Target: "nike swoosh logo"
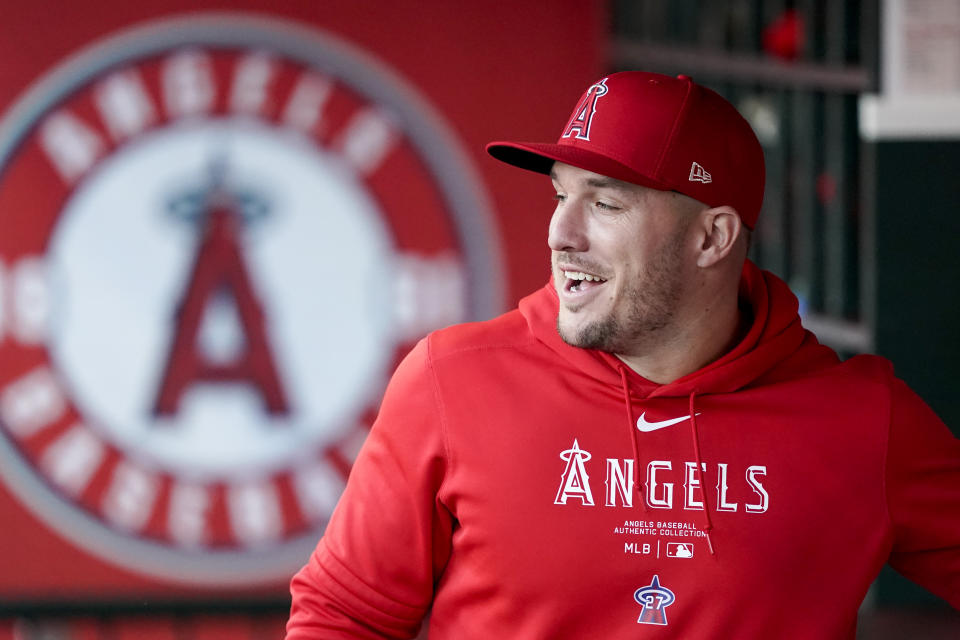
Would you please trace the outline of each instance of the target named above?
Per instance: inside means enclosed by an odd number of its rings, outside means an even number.
[[[642,432],[651,432],[688,420],[691,416],[686,416],[662,421],[652,422],[648,422],[645,418],[645,412],[638,417],[637,422],[637,428]],[[700,415],[700,412],[699,412],[694,415]]]

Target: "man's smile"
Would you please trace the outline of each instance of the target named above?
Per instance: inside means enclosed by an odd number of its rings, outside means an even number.
[[[564,290],[569,293],[581,293],[599,287],[606,282],[606,279],[586,272],[573,270],[564,270],[563,273],[566,279]]]

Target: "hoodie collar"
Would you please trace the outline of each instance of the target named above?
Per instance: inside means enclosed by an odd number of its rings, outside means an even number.
[[[734,348],[718,359],[693,372],[670,383],[662,385],[649,381],[630,369],[627,373],[631,391],[642,397],[673,397],[688,396],[692,391],[701,394],[730,392],[748,386],[795,352],[806,342],[815,345],[816,339],[802,327],[798,312],[798,301],[785,283],[774,275],[747,261],[742,273],[739,291],[740,304],[752,312],[752,322],[747,333]],[[559,301],[553,285],[549,284],[521,301],[519,307],[535,337],[583,373],[612,386],[620,387],[622,362],[612,354],[593,349],[584,349],[568,345],[559,336],[556,325]]]

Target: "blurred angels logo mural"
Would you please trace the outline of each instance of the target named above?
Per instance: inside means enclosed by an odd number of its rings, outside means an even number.
[[[212,15],[152,22],[95,43],[39,79],[15,104],[0,125],[0,353],[0,467],[5,481],[28,507],[62,535],[100,558],[146,574],[201,584],[239,584],[286,577],[305,560],[331,512],[393,368],[415,341],[434,328],[500,312],[502,279],[498,248],[481,188],[443,122],[415,90],[373,57],[327,34],[264,19]]]

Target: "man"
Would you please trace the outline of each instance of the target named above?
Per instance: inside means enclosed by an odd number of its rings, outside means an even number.
[[[761,207],[764,179],[762,150],[749,126],[723,98],[686,78],[628,71],[611,75],[590,87],[578,103],[557,144],[494,143],[487,150],[502,161],[551,176],[558,196],[547,239],[552,251],[552,282],[500,319],[441,330],[423,340],[398,369],[336,512],[308,565],[294,579],[288,638],[412,638],[430,610],[430,638],[853,638],[858,606],[884,562],[960,607],[960,444],[882,358],[862,356],[843,362],[801,327],[796,300],[783,282],[746,261],[749,235]]]

